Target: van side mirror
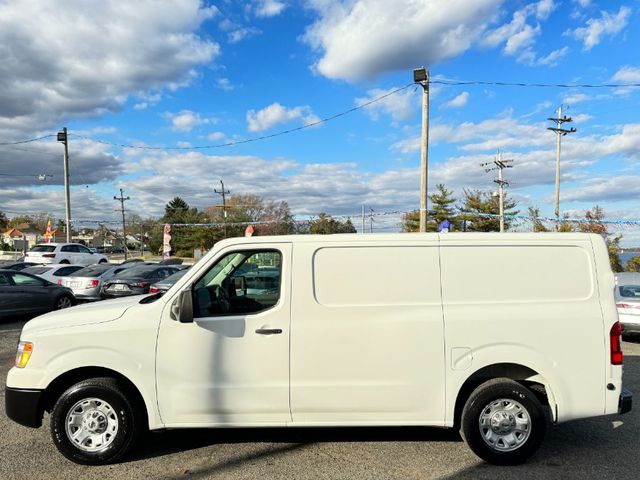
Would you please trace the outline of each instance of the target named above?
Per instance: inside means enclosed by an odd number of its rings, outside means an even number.
[[[171,318],[180,322],[181,323],[193,323],[193,307],[192,294],[191,290],[185,290],[180,293],[171,306],[170,313]]]

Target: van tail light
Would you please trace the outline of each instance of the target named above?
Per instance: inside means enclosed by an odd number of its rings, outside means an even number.
[[[60,278],[57,282],[57,285],[62,285],[62,281]]]
[[[610,333],[610,345],[611,365],[623,365],[623,353],[621,348],[621,344],[622,328],[619,322],[615,322],[611,328]]]
[[[43,258],[55,258],[56,256],[56,254],[54,253],[47,253],[42,255]]]
[[[159,291],[159,289],[157,287],[153,286],[151,286],[149,292],[150,293],[158,293]]]
[[[92,280],[88,282],[88,287],[97,287],[99,284],[99,280]]]

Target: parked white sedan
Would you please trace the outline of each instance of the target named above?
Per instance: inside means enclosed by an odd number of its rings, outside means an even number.
[[[59,284],[59,280],[85,267],[81,265],[57,264],[49,264],[45,265],[41,265],[29,267],[23,270],[24,272],[32,274],[51,282]]]
[[[29,261],[46,264],[56,263],[65,264],[89,265],[99,263],[104,263],[108,261],[107,257],[90,251],[87,247],[81,244],[73,243],[51,243],[47,244],[39,244],[34,246],[25,256],[25,261]]]

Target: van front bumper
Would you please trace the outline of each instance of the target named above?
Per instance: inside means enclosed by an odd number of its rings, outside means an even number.
[[[624,414],[632,410],[632,392],[625,388],[623,388],[619,398],[618,411],[619,414]]]
[[[44,411],[43,404],[44,391],[40,390],[5,387],[5,408],[7,416],[12,420],[27,427],[38,428],[42,425],[42,420]]]

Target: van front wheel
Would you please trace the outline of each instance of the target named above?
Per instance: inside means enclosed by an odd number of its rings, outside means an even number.
[[[488,381],[479,386],[468,399],[463,410],[461,420],[461,433],[472,451],[481,458],[490,463],[500,465],[513,465],[523,463],[537,451],[545,435],[547,422],[542,405],[533,393],[521,384],[509,379],[502,378]]]
[[[112,463],[128,452],[135,442],[140,427],[137,423],[141,417],[137,415],[136,409],[114,378],[96,378],[77,383],[65,391],[57,401],[51,413],[51,434],[57,448],[67,458],[77,463],[91,465]]]

